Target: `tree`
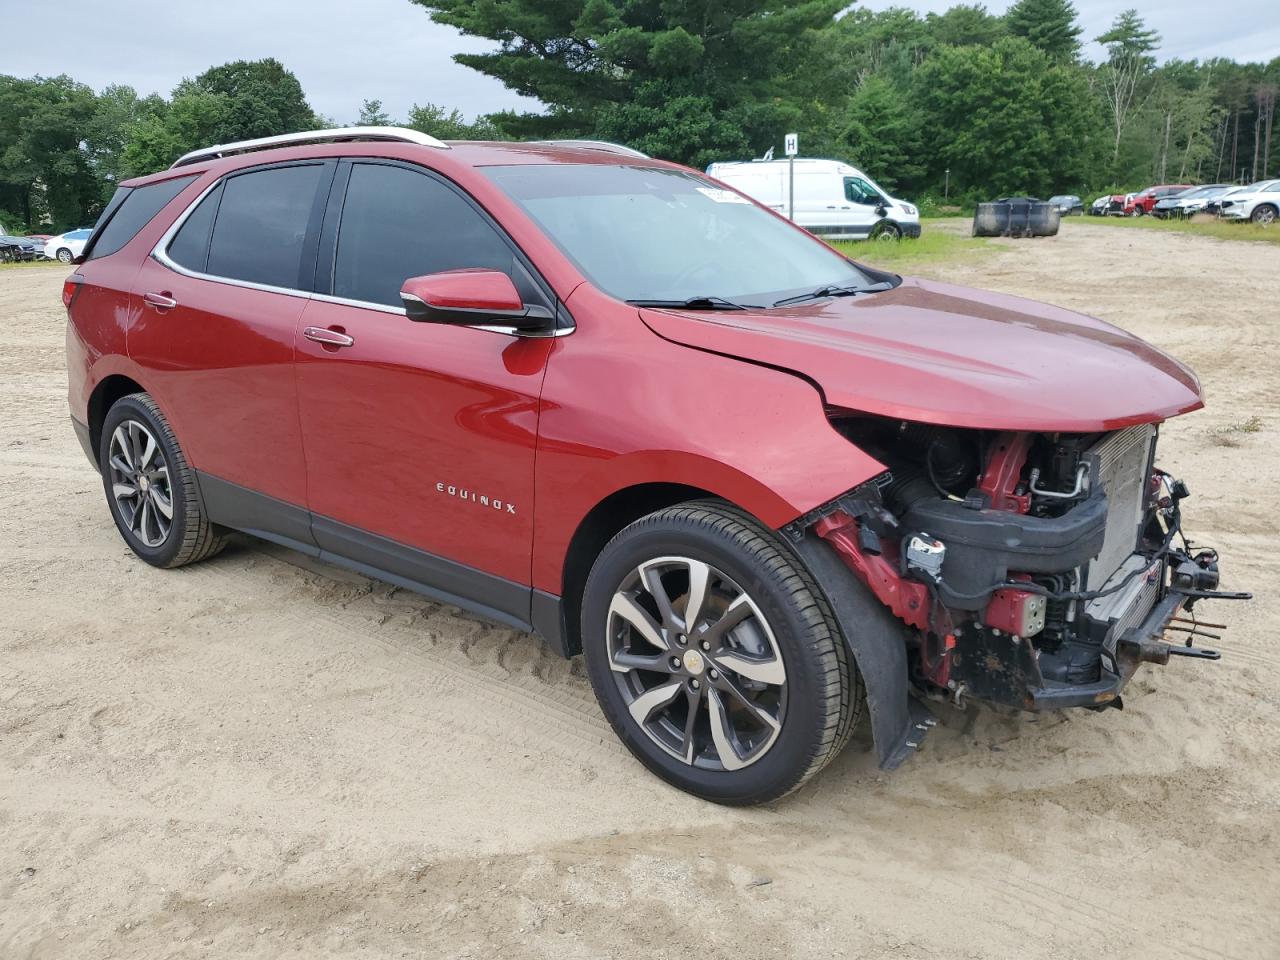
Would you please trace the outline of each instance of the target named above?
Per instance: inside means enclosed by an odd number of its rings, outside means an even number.
[[[893,188],[903,183],[918,180],[925,171],[922,161],[922,142],[919,118],[911,107],[909,98],[882,77],[870,76],[858,89],[850,100],[844,115],[844,123],[840,139],[846,152],[860,168],[887,187]]]
[[[415,104],[410,111],[406,126],[445,140],[496,140],[505,139],[500,130],[488,118],[479,118],[473,123],[468,123],[462,113],[456,109],[450,110],[430,103],[420,106]]]
[[[1117,16],[1110,30],[1095,39],[1108,50],[1108,60],[1101,70],[1102,89],[1110,112],[1113,126],[1113,164],[1118,160],[1121,140],[1125,129],[1131,118],[1143,82],[1154,67],[1155,60],[1151,53],[1158,47],[1160,40],[1159,34],[1147,28],[1135,9],[1127,9]]]
[[[745,152],[751,144],[775,141],[779,119],[789,112],[776,98],[780,78],[804,64],[806,31],[831,24],[844,0],[692,0],[679,4],[648,2],[613,3],[608,0],[563,0],[553,5],[534,0],[413,0],[430,10],[433,20],[500,44],[494,53],[459,54],[454,58],[549,106],[546,113],[501,114],[494,118],[506,132],[518,136],[592,136],[616,139],[669,158],[695,163]]]
[[[1052,64],[1044,53],[1022,38],[1004,37],[990,47],[941,47],[916,72],[914,91],[924,115],[925,141],[923,155],[929,158],[932,175],[940,182],[944,168],[951,168],[953,182],[967,188],[982,187],[991,193],[1052,193],[1062,185],[1082,182],[1089,174],[1092,145],[1088,133],[1098,120],[1086,79],[1076,67]]]
[[[960,46],[969,45],[990,45],[1007,32],[1006,20],[989,13],[983,4],[958,4],[939,14],[928,13],[927,20],[930,35],[935,44]]]
[[[310,129],[315,125],[315,115],[305,98],[297,77],[272,57],[257,61],[236,61],[210,68],[191,81],[184,80],[174,91],[174,99],[190,93],[201,92],[226,97],[226,108],[214,130],[215,142],[236,141]]]
[[[104,204],[125,174],[123,157],[126,146],[139,124],[162,117],[168,106],[162,98],[154,94],[141,99],[132,87],[124,85],[112,85],[105,88],[97,97],[94,111],[84,131],[84,142],[92,165],[101,183],[100,194]]]
[[[91,221],[101,209],[101,194],[89,156],[80,146],[96,106],[92,89],[65,76],[23,79],[0,75],[0,208],[27,224],[46,223],[65,229]]]
[[[1024,38],[1043,51],[1053,61],[1059,63],[1073,62],[1077,57],[1079,50],[1079,39],[1082,29],[1076,22],[1077,12],[1070,0],[1017,0],[1006,13],[1005,20],[1010,34]]]
[[[363,100],[357,120],[357,126],[386,126],[392,123],[390,116],[383,109],[382,100]]]

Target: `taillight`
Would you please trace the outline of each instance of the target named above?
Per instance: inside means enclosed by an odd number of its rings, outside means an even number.
[[[70,308],[79,284],[82,278],[77,273],[65,278],[62,290],[62,300],[65,308]]]

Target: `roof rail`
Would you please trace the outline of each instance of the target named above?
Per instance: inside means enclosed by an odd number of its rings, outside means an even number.
[[[642,152],[626,146],[605,141],[584,139],[554,139],[548,140],[531,141],[532,143],[558,146],[574,147],[591,150],[595,150],[639,158],[649,159],[648,155]]]
[[[413,129],[387,126],[356,126],[351,127],[291,133],[212,146],[192,151],[180,157],[171,165],[171,169],[208,159],[213,159],[228,155],[309,143],[353,141],[395,141],[411,143],[442,149],[449,149],[449,145],[432,136]]]

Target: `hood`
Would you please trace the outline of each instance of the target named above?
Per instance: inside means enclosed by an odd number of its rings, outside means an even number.
[[[656,334],[676,343],[794,372],[816,383],[829,406],[907,420],[962,427],[1053,432],[1095,432],[1162,420],[1203,406],[1199,383],[1190,369],[1136,337],[1096,319],[1025,299],[909,278],[896,288],[882,293],[833,299],[761,312],[671,312],[642,308],[641,318]]]

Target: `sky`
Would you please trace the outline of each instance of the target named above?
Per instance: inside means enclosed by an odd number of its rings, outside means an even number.
[[[66,74],[99,90],[111,83],[128,84],[144,95],[154,92],[167,95],[179,81],[228,60],[275,57],[296,74],[314,110],[340,123],[354,122],[364,99],[380,99],[393,119],[402,119],[415,102],[458,108],[467,118],[504,109],[534,109],[537,105],[516,95],[495,80],[453,62],[453,53],[491,50],[490,41],[464,37],[451,28],[433,23],[424,8],[404,0],[148,0],[0,0],[0,17],[6,40],[0,47],[0,72],[21,76]],[[1209,8],[1200,0],[1075,0],[1087,39],[1100,34],[1124,6],[1139,5],[1149,24],[1164,36],[1160,59],[1220,56],[1265,62],[1280,54],[1280,19],[1275,0],[1220,0]],[[955,0],[866,0],[864,5],[875,10],[897,5],[941,13]],[[993,14],[1007,10],[1008,0],[987,3]],[[1091,59],[1102,58],[1096,43],[1084,48]]]

